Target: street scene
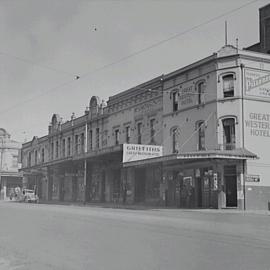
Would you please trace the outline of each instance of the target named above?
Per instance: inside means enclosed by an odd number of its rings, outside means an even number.
[[[13,0],[0,2],[0,270],[68,269],[163,270],[270,270],[270,21],[270,4],[268,0],[239,0],[235,1],[189,0],[168,1],[138,0],[125,1],[67,0]]]
[[[105,269],[120,270],[131,269],[150,270],[163,269],[172,270],[176,269],[203,270],[240,270],[268,270],[270,265],[270,245],[269,214],[244,214],[240,212],[215,212],[215,210],[165,210],[160,209],[136,210],[103,208],[99,207],[9,203],[0,203],[1,222],[0,239],[0,270],[65,269],[90,269],[101,270]]]

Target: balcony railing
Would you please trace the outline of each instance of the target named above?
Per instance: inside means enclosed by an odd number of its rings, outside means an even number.
[[[234,143],[227,143],[223,144],[219,144],[218,146],[218,150],[232,150],[236,149],[236,144]]]

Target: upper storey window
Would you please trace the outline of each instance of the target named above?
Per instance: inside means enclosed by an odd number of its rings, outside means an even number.
[[[29,167],[31,166],[31,151],[30,153],[29,151],[28,156],[27,162]]]
[[[235,133],[235,119],[233,118],[228,118],[223,120],[223,136],[224,146],[225,150],[230,150],[235,149],[236,138]]]
[[[155,139],[155,119],[151,119],[150,122],[150,134],[151,138],[150,139],[151,143],[154,143]]]
[[[60,157],[59,156],[59,143],[60,142],[56,141],[56,150],[55,148],[56,158]]]
[[[119,129],[116,129],[115,132],[115,145],[119,145],[120,136]]]
[[[204,89],[205,85],[204,82],[200,82],[200,84],[199,82],[197,86],[198,92],[198,101],[197,99],[198,105],[205,103],[204,102]]]
[[[235,96],[234,95],[234,76],[233,74],[229,74],[227,75],[226,75],[222,77],[223,83],[223,94],[224,98],[231,97]]]
[[[142,123],[138,123],[137,126],[137,134],[138,142],[136,143],[141,144],[142,142]]]
[[[70,156],[71,154],[71,139],[72,138],[68,137],[68,142],[67,151],[67,155]]]
[[[35,150],[34,154],[35,160],[34,158],[35,164],[35,166],[38,162],[38,154],[37,150]]]
[[[100,133],[99,128],[96,128],[96,148],[99,148],[100,146],[100,138],[99,140]]]
[[[178,96],[177,92],[173,92],[172,95],[172,100],[173,112],[177,111],[178,109]]]
[[[81,133],[81,151],[80,149],[81,153],[84,153],[85,149],[84,150],[85,146],[85,138],[84,133]]]
[[[130,136],[131,138],[130,130],[130,126],[127,126],[126,129],[126,143],[130,143]]]
[[[77,135],[75,135],[75,154],[78,154],[79,150],[78,151],[79,147],[79,136]]]
[[[172,151],[173,153],[177,153],[178,152],[177,145],[177,128],[173,128],[172,133]]]
[[[204,121],[200,121],[197,123],[198,137],[198,150],[205,150],[205,125]]]
[[[66,143],[65,139],[63,139],[62,142],[62,157],[65,157],[66,151],[65,149]]]
[[[41,155],[41,162],[44,163],[45,159],[45,152],[44,148],[42,148]]]

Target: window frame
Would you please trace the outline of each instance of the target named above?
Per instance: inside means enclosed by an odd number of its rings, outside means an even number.
[[[138,144],[142,144],[142,122],[138,122],[137,125],[137,142]]]
[[[235,74],[233,73],[222,74],[222,82],[223,98],[230,98],[235,96],[235,82],[234,84],[235,78]],[[230,78],[228,77],[232,78],[229,80],[225,78]],[[229,87],[225,85],[228,84],[229,86]]]
[[[204,120],[201,120],[197,121],[196,125],[198,132],[198,151],[202,151],[206,150],[205,139],[206,135],[205,137],[205,122]]]

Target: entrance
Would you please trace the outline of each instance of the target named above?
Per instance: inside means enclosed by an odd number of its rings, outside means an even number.
[[[135,169],[135,199],[134,197],[135,202],[144,202],[145,200],[145,195],[146,177],[146,170],[144,169]]]
[[[224,178],[225,182],[226,200],[226,207],[237,207],[237,179],[236,166],[234,165],[232,166],[224,166]]]
[[[195,187],[197,195],[197,207],[201,208],[203,205],[203,195],[202,197],[203,193],[202,195],[203,191],[202,184],[202,178],[200,177],[198,177],[196,178]]]
[[[105,190],[106,176],[105,171],[102,172],[101,187],[101,202],[105,202]]]

